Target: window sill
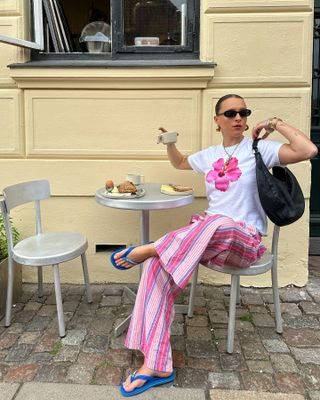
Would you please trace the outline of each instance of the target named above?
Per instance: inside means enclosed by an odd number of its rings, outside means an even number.
[[[201,62],[197,60],[169,61],[133,61],[92,61],[88,62],[82,61],[33,61],[21,64],[10,64],[10,75],[16,82],[19,88],[37,88],[41,89],[48,88],[101,89],[123,89],[127,88],[132,89],[157,88],[166,89],[180,88],[197,89],[206,88],[209,81],[214,77],[214,63],[205,62]]]

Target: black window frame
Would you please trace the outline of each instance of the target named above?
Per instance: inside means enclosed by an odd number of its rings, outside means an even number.
[[[187,4],[186,46],[177,45],[145,46],[125,46],[124,41],[124,25],[123,20],[124,0],[110,0],[111,8],[112,43],[111,48],[111,52],[107,53],[72,52],[68,53],[60,53],[48,52],[32,49],[31,52],[31,61],[74,61],[78,60],[88,62],[98,60],[105,61],[122,60],[163,60],[164,62],[167,60],[199,60],[199,40],[200,18],[200,0],[186,0]]]

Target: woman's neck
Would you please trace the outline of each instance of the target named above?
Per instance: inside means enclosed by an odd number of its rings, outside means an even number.
[[[244,138],[244,136],[242,136],[237,138],[223,137],[222,145],[225,147],[230,147],[239,144]]]

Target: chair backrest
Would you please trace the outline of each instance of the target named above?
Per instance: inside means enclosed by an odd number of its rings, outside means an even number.
[[[25,182],[10,186],[3,189],[3,193],[7,211],[10,212],[10,210],[17,206],[30,202],[35,201],[39,201],[50,197],[50,188],[48,180],[36,180],[34,181]]]
[[[40,200],[46,199],[50,197],[50,188],[48,180],[36,180],[34,181],[25,182],[3,188],[3,194],[4,198],[0,200],[1,211],[3,215],[4,223],[7,237],[9,257],[13,248],[13,240],[12,229],[10,221],[10,211],[14,208],[20,205],[31,202],[35,202],[36,224],[36,233],[38,234],[42,232],[41,223]]]

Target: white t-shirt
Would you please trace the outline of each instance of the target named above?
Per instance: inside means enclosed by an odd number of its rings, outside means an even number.
[[[256,164],[254,153],[252,149],[252,139],[244,138],[237,147],[233,146],[227,147],[225,152],[223,145],[213,146],[193,154],[188,157],[188,162],[194,171],[205,174],[205,179],[206,191],[209,204],[206,213],[210,215],[219,214],[227,215],[237,221],[244,221],[248,224],[255,226],[261,234],[266,234],[267,226],[267,219],[260,202],[257,188],[255,168]],[[269,140],[259,140],[258,147],[264,162],[269,169],[280,164],[278,153],[283,143]],[[227,167],[223,163],[228,159],[226,151],[233,156]]]

